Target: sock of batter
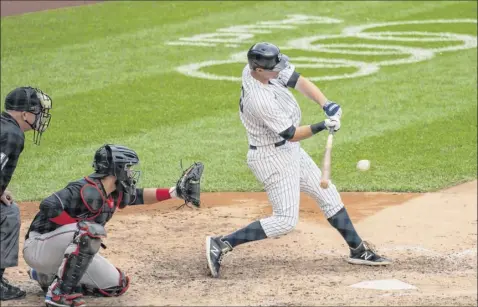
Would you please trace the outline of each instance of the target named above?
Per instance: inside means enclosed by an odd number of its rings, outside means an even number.
[[[267,237],[259,221],[256,221],[241,229],[222,238],[222,241],[226,241],[233,247],[245,243],[260,240],[267,238]]]
[[[328,219],[329,223],[335,228],[336,228],[343,237],[349,246],[350,247],[355,249],[361,244],[362,240],[359,236],[354,228],[353,224],[344,206],[340,211],[339,211],[333,216]]]

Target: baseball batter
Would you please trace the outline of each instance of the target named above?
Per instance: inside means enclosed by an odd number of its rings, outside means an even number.
[[[273,215],[252,223],[244,228],[225,236],[206,237],[206,255],[209,268],[213,277],[218,277],[221,263],[225,255],[238,245],[245,243],[287,234],[296,227],[299,215],[300,191],[305,192],[316,201],[332,226],[338,230],[350,248],[350,256],[347,261],[354,264],[377,265],[387,265],[391,261],[378,255],[370,244],[362,240],[357,233],[335,186],[331,182],[327,190],[320,187],[321,171],[312,159],[300,146],[299,142],[325,130],[339,131],[342,111],[339,105],[327,99],[323,93],[310,81],[295,71],[294,65],[290,64],[286,55],[282,54],[277,46],[269,43],[256,43],[247,52],[248,62],[242,73],[242,84],[239,105],[240,118],[246,130],[249,147],[247,155],[247,163],[254,175],[263,185],[273,209]],[[288,88],[294,88],[321,106],[328,118],[316,124],[300,126],[301,110],[295,98]]]
[[[203,168],[201,163],[192,164],[183,174],[175,186],[168,189],[144,188],[135,188],[140,172],[132,170],[140,161],[135,151],[123,146],[107,144],[96,150],[93,166],[96,172],[77,181],[71,182],[63,189],[44,199],[40,205],[40,210],[32,222],[27,233],[23,252],[26,263],[31,267],[30,276],[37,281],[46,293],[45,302],[47,306],[74,307],[85,306],[83,294],[93,294],[103,296],[120,296],[128,290],[130,278],[98,253],[102,244],[102,238],[106,237],[105,224],[111,219],[117,208],[123,208],[128,205],[151,204],[174,197],[181,198],[199,208],[199,184]]]

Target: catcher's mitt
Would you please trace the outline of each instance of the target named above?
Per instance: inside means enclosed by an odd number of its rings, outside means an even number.
[[[178,197],[183,199],[185,202],[181,207],[190,203],[195,207],[198,208],[200,207],[200,180],[203,172],[204,166],[201,162],[196,162],[185,170],[177,182],[176,187],[176,192]]]

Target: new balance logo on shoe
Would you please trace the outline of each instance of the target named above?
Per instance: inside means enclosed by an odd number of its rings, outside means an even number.
[[[365,260],[369,260],[373,255],[373,254],[367,251],[366,251],[361,255],[361,259],[362,258]]]
[[[352,264],[370,265],[374,266],[383,265],[387,265],[391,264],[391,261],[376,254],[376,251],[373,246],[369,243],[364,241],[360,246],[355,249],[351,249],[350,258],[349,256],[348,262]]]
[[[220,251],[216,246],[212,246],[211,252],[214,256],[218,257]]]

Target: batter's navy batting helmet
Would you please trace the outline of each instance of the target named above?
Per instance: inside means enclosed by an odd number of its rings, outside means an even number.
[[[249,65],[251,69],[261,68],[265,70],[274,71],[280,71],[287,67],[288,63],[288,57],[282,54],[277,46],[270,43],[264,42],[253,44],[249,50],[247,54]]]

